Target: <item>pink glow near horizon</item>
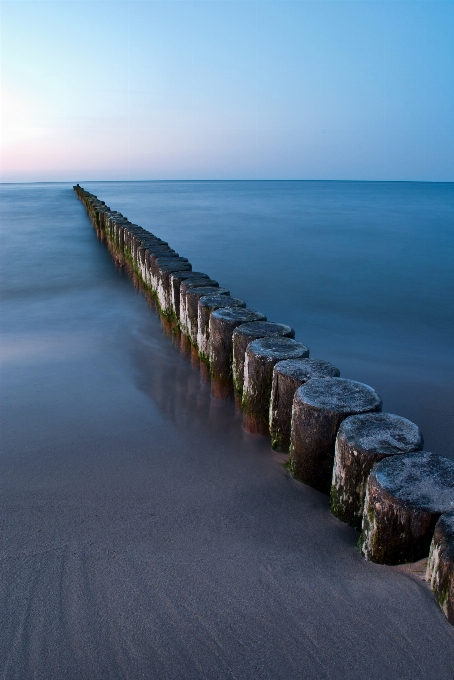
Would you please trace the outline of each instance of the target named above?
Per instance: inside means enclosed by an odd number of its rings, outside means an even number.
[[[451,42],[454,14],[453,3],[370,3],[328,2],[221,2],[3,3],[2,38],[2,181],[50,181],[83,179],[274,179],[370,179],[454,181],[454,53]]]

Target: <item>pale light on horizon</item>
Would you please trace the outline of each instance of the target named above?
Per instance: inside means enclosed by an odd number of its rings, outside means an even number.
[[[452,43],[454,4],[446,1],[404,2],[259,1],[255,2],[214,1],[202,2],[2,2],[2,132],[1,181],[59,181],[127,179],[330,179],[454,181],[454,51]]]

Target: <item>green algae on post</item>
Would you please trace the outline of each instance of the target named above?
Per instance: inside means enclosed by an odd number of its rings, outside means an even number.
[[[341,422],[351,415],[362,413],[381,411],[382,401],[378,394],[370,387],[362,383],[342,378],[314,378],[296,390],[293,404],[290,455],[292,473],[295,478],[329,495],[331,486],[336,436]]]
[[[409,562],[413,562],[428,556],[435,525],[441,514],[454,510],[454,461],[426,451],[420,451],[403,455],[391,456],[374,465],[368,480],[364,510],[362,529],[359,541],[359,546],[365,558],[377,563],[393,565]]]
[[[340,377],[339,370],[328,362],[309,358],[289,359],[278,362],[274,367],[273,372],[272,389],[270,407],[270,425],[271,445],[274,450],[287,453],[290,446],[292,409],[295,392],[302,385],[311,379],[325,377]]]
[[[331,492],[331,511],[338,519],[349,524],[357,529],[361,530],[364,503],[368,478],[374,464],[389,456],[399,455],[423,449],[423,437],[418,427],[410,421],[397,415],[384,413],[372,413],[350,416],[342,422],[337,435]]]

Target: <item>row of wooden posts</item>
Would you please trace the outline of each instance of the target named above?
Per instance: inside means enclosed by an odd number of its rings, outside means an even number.
[[[244,427],[250,432],[270,435],[274,450],[289,453],[290,470],[295,478],[331,496],[331,510],[336,517],[361,531],[358,546],[366,559],[390,565],[417,561],[428,556],[426,576],[442,609],[450,622],[454,625],[454,461],[423,450],[423,438],[418,426],[403,417],[382,412],[382,402],[375,390],[364,384],[340,377],[338,369],[328,362],[309,358],[309,348],[295,340],[294,330],[285,324],[269,322],[263,314],[247,308],[245,302],[230,295],[230,291],[204,273],[194,272],[187,259],[178,255],[167,243],[109,208],[105,203],[76,185],[74,189],[84,204],[94,226],[116,251],[128,259],[145,287],[152,292],[163,315],[174,321],[197,350],[201,361],[210,369],[213,395],[218,398],[233,393],[243,412]]]

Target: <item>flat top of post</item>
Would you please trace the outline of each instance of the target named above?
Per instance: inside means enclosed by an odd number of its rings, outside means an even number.
[[[263,337],[253,341],[249,344],[246,351],[249,355],[254,354],[272,359],[287,358],[300,358],[305,355],[308,356],[309,352],[308,347],[290,338],[274,336],[275,337]]]
[[[212,281],[209,276],[203,273],[199,272],[189,271],[191,272],[176,272],[172,275],[172,279],[175,280],[181,281],[189,279],[200,279],[208,281]],[[212,285],[214,284],[209,284]]]
[[[405,418],[397,415],[385,413],[370,413],[347,417],[339,428],[338,437],[346,441],[349,446],[366,453],[372,453],[388,455],[395,455],[423,449],[423,439],[422,434],[418,426]]]
[[[215,286],[202,286],[198,287],[192,287],[187,289],[187,296],[196,297],[200,297],[210,295],[229,295],[230,291],[228,289],[213,287]]]
[[[338,369],[327,361],[307,358],[299,359],[287,359],[277,363],[274,368],[274,372],[291,377],[297,380],[302,380],[306,381],[313,378],[330,377],[339,377],[340,373]]]
[[[358,413],[370,411],[381,411],[382,400],[373,388],[365,384],[351,380],[338,377],[320,378],[310,380],[296,391],[296,398],[300,401],[329,412],[346,413]]]
[[[426,451],[423,451],[388,457],[375,465],[371,474],[384,489],[398,500],[406,505],[414,506],[426,512],[446,512],[454,510],[454,460],[449,459]]]
[[[266,335],[271,336],[271,335],[282,336],[294,338],[295,333],[293,328],[287,325],[266,321],[253,321],[255,322],[246,323],[236,328],[234,332],[235,334],[257,339]]]
[[[213,316],[218,319],[222,319],[228,321],[236,321],[245,322],[260,321],[258,320],[266,321],[266,317],[262,314],[251,309],[235,307],[230,307],[226,306],[214,311],[212,315]]]
[[[228,295],[217,293],[212,295],[202,296],[199,301],[199,305],[209,308],[211,307],[215,307],[218,305],[228,305],[232,307],[246,307],[246,303],[240,299],[232,297]]]

